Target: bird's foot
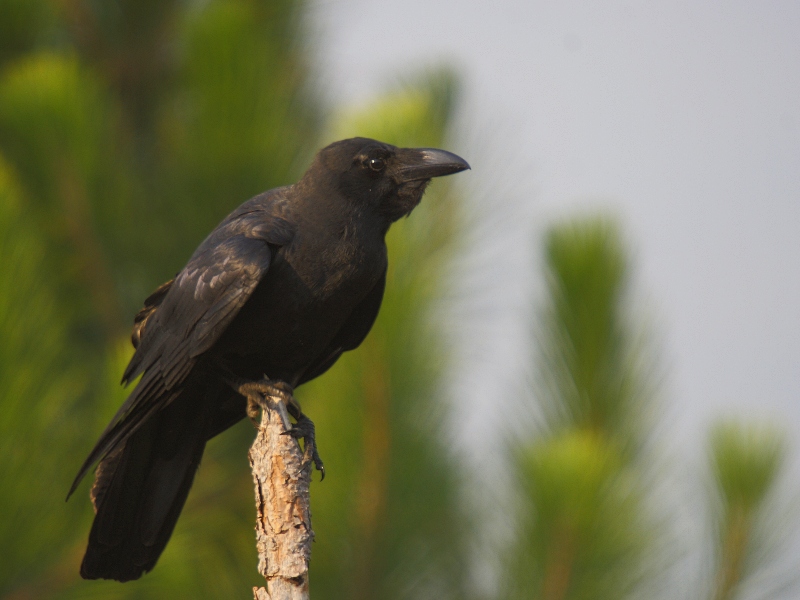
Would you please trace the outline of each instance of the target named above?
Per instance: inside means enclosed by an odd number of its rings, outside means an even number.
[[[256,428],[259,426],[260,411],[267,409],[266,400],[267,397],[277,398],[285,403],[288,407],[295,405],[299,406],[293,396],[293,388],[288,383],[278,380],[271,380],[266,378],[258,381],[246,381],[237,383],[234,387],[239,393],[247,398],[247,404],[246,411],[247,415]]]
[[[324,466],[317,449],[314,423],[304,414],[300,412],[299,417],[296,417],[296,423],[288,430],[283,432],[284,435],[289,435],[298,440],[302,438],[304,442],[303,466],[307,466],[312,461],[314,466],[321,474],[321,481],[324,480],[325,474]]]
[[[321,474],[321,481],[325,477],[324,465],[317,450],[314,424],[302,411],[300,405],[294,397],[292,386],[283,381],[265,378],[258,381],[248,381],[242,380],[232,381],[231,385],[236,391],[247,398],[246,412],[254,426],[259,427],[260,412],[269,408],[266,402],[266,397],[275,398],[284,402],[290,415],[295,419],[296,423],[289,429],[282,433],[298,440],[303,439],[304,444],[303,467],[313,462],[314,466]]]

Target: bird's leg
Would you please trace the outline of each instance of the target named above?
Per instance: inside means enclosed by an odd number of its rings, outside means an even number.
[[[232,382],[232,387],[240,394],[247,398],[247,404],[246,411],[247,415],[253,424],[258,428],[259,422],[259,411],[267,409],[266,402],[267,397],[277,398],[283,401],[287,408],[293,403],[297,404],[293,397],[293,388],[285,382],[278,380],[272,380],[265,378],[258,381],[241,380]]]
[[[323,463],[317,449],[314,424],[300,409],[299,405],[293,397],[294,403],[294,411],[287,402],[287,409],[297,421],[289,430],[283,432],[284,435],[289,435],[298,440],[302,438],[304,441],[304,464],[308,464],[309,461],[313,461],[315,467],[321,474],[321,480],[324,480],[325,475],[325,471]]]
[[[284,435],[289,435],[297,440],[304,439],[304,465],[313,462],[316,469],[321,472],[321,480],[324,479],[325,473],[324,466],[317,449],[314,423],[303,413],[299,403],[293,395],[293,388],[288,383],[278,380],[265,379],[258,381],[239,380],[230,382],[236,391],[247,398],[247,415],[256,427],[259,421],[259,410],[266,410],[265,401],[266,397],[277,398],[284,402],[289,413],[296,421],[291,428],[283,432]]]

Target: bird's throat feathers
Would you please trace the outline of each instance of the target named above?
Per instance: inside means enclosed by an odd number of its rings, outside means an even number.
[[[430,181],[430,179],[405,182],[399,185],[395,199],[391,202],[387,202],[384,206],[384,212],[390,223],[392,223],[403,217],[407,217],[420,203],[425,190]]]

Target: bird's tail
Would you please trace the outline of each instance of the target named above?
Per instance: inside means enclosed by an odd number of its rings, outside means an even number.
[[[89,537],[89,542],[81,567],[81,576],[86,579],[110,579],[125,581],[136,579],[153,568],[169,539],[185,502],[205,447],[209,417],[214,395],[208,389],[198,394],[183,393],[164,408],[153,414],[121,444],[100,461],[91,494],[96,514]]]

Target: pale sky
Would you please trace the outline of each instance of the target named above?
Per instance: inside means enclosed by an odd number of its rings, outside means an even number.
[[[485,201],[507,208],[516,227],[524,222],[531,238],[557,215],[573,213],[578,207],[609,208],[621,217],[637,256],[637,290],[648,299],[657,324],[668,369],[669,403],[695,415],[699,423],[717,414],[768,412],[795,430],[800,417],[800,2],[580,2],[446,1],[319,0],[314,8],[318,55],[329,75],[323,83],[335,101],[360,103],[416,69],[445,62],[456,67],[465,84],[454,148],[472,163],[469,188],[500,190]],[[530,246],[518,245],[515,265],[533,271]],[[494,230],[501,244],[508,232]]]

